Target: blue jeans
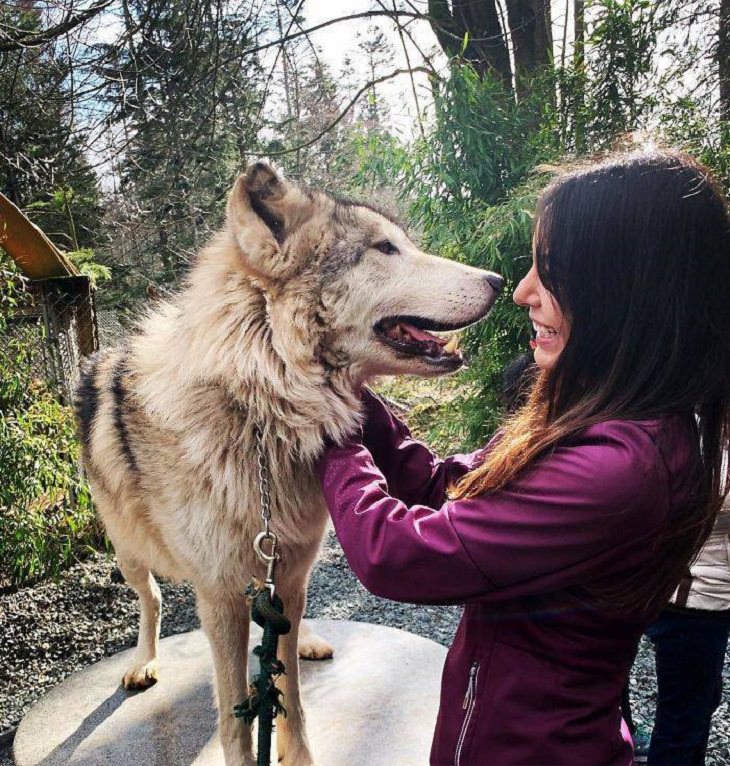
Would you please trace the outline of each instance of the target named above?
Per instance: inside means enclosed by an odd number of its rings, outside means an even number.
[[[704,764],[712,714],[720,703],[722,691],[722,672],[730,625],[730,614],[726,611],[716,613],[685,610],[665,610],[646,632],[655,648],[658,692],[656,715],[647,762],[648,766],[700,766]]]

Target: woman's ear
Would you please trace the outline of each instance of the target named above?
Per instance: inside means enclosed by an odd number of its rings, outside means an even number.
[[[281,246],[286,238],[306,217],[307,211],[311,206],[310,198],[294,184],[287,182],[269,164],[258,162],[249,167],[236,181],[228,199],[227,210],[227,224],[239,247],[245,265],[266,278],[283,278],[291,265],[291,258],[283,258]]]

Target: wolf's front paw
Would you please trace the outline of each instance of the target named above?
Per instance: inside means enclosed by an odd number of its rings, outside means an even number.
[[[136,664],[125,673],[122,681],[123,685],[126,690],[138,690],[147,688],[155,684],[158,680],[158,665],[156,659],[140,666]]]
[[[298,656],[303,659],[316,660],[332,659],[334,651],[333,647],[320,637],[313,632],[309,632],[299,636],[297,644]]]

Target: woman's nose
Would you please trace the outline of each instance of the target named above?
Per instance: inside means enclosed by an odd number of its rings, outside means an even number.
[[[526,306],[532,306],[537,296],[536,285],[534,275],[535,268],[533,266],[518,284],[513,293],[513,300],[517,305]]]

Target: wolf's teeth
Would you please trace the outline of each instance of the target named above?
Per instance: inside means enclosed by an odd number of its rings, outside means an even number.
[[[449,340],[442,350],[447,353],[452,354],[456,352],[459,348],[459,339],[457,335],[453,335]]]

